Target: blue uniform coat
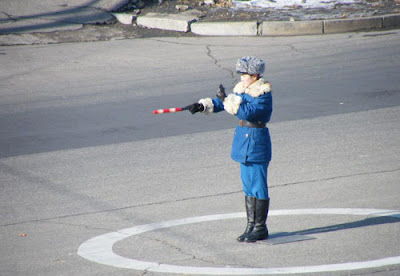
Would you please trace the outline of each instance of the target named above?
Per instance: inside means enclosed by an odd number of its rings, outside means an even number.
[[[254,122],[269,122],[272,114],[272,96],[270,84],[261,78],[247,88],[240,82],[236,85],[232,93],[223,101],[218,98],[210,99],[203,99],[199,101],[205,106],[205,113],[219,112],[225,110],[239,119]],[[262,128],[256,128],[242,127],[238,125],[235,130],[232,146],[231,156],[233,160],[242,163],[265,163],[271,161],[271,139],[268,127]]]

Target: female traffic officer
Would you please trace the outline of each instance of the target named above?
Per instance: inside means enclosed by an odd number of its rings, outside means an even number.
[[[192,104],[189,109],[192,114],[199,112],[207,114],[215,113],[225,110],[239,119],[238,124],[235,130],[231,154],[232,159],[240,163],[240,172],[243,190],[245,195],[245,202],[247,217],[247,226],[243,234],[236,239],[241,242],[254,242],[268,238],[268,229],[266,225],[270,201],[268,192],[267,175],[268,166],[271,159],[271,143],[269,131],[265,124],[270,121],[272,110],[272,96],[270,84],[263,79],[261,75],[265,70],[265,64],[263,60],[253,56],[247,56],[238,60],[236,64],[236,69],[237,73],[241,74],[241,81],[233,88],[233,93],[226,96],[225,92],[219,93],[215,99],[208,98],[202,99],[197,103]]]

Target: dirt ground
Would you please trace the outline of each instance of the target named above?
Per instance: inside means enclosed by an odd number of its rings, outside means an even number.
[[[353,4],[349,5],[343,4],[337,4],[331,9],[306,9],[299,6],[292,6],[286,9],[251,8],[241,9],[232,4],[232,0],[157,0],[162,2],[139,2],[144,0],[132,0],[130,4],[120,9],[121,12],[131,13],[137,16],[143,15],[150,12],[176,14],[188,9],[201,11],[202,15],[200,19],[201,22],[224,21],[287,21],[294,20],[299,21],[310,20],[346,18],[363,17],[387,14],[400,13],[400,0],[363,0],[358,4]],[[177,36],[191,36],[191,34],[186,34],[173,32],[154,30],[148,30],[134,26],[133,27],[139,36],[166,36],[170,35]],[[204,1],[215,1],[215,5],[207,5]]]
[[[337,18],[349,18],[387,14],[400,13],[400,0],[362,0],[363,2],[359,4],[345,5],[336,5],[331,9],[305,9],[299,6],[295,6],[282,10],[256,8],[239,9],[232,5],[231,0],[215,0],[215,4],[209,6],[203,2],[212,0],[132,0],[125,6],[120,8],[115,12],[122,12],[140,16],[151,12],[175,14],[187,9],[191,10],[195,9],[202,12],[200,22],[215,21],[282,21],[294,20],[298,21]],[[9,35],[0,42],[0,46],[11,45],[42,44],[50,44],[77,42],[84,42],[139,38],[174,36],[172,37],[194,36],[192,33],[185,33],[142,28],[136,25],[134,20],[133,25],[124,25],[120,23],[116,20],[105,24],[86,25],[79,30],[65,31],[58,31],[50,33],[39,33],[29,34],[29,38],[25,40],[24,34]]]
[[[307,9],[297,5],[293,5],[284,9],[274,9],[249,7],[245,9],[236,7],[231,0],[159,0],[163,3],[155,2],[140,2],[136,5],[130,4],[120,9],[129,12],[143,14],[150,12],[165,13],[177,13],[182,12],[182,9],[195,9],[200,11],[204,14],[200,21],[244,21],[248,20],[265,21],[312,20],[362,17],[387,14],[392,13],[400,13],[400,0],[362,0],[357,4],[336,4],[332,9]],[[215,5],[207,5],[204,1],[215,1]],[[141,0],[132,0],[136,2]],[[277,0],[269,0],[274,2]]]

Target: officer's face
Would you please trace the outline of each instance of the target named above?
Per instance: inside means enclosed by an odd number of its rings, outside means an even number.
[[[256,81],[257,81],[258,78],[257,75],[242,74],[241,77],[241,82],[243,82],[246,88],[248,87]]]

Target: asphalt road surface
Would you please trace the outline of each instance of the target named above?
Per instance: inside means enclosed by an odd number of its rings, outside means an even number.
[[[380,32],[278,38],[156,38],[87,43],[0,47],[0,275],[254,275],[294,273],[300,275],[400,275],[400,30]],[[265,79],[272,83],[274,102],[273,119],[269,125],[273,143],[273,158],[269,172],[271,208],[268,224],[272,238],[296,235],[313,239],[281,244],[262,243],[250,244],[236,242],[236,238],[245,229],[244,202],[239,175],[239,166],[229,157],[235,118],[226,113],[207,115],[183,113],[152,115],[154,109],[185,106],[201,98],[214,96],[221,82],[230,92],[238,78],[233,68],[238,57],[255,54],[266,61]]]

